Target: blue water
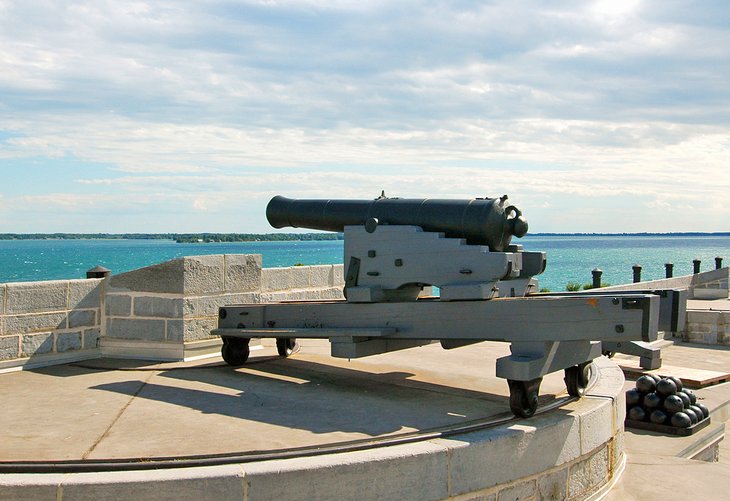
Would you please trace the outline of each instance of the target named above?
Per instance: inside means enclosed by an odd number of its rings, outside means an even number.
[[[0,241],[0,283],[24,281],[83,278],[88,269],[101,265],[119,273],[187,255],[253,253],[262,255],[263,267],[342,263],[343,241],[267,242],[214,243],[181,244],[164,240],[18,240],[14,241]],[[567,282],[590,283],[592,279],[591,270],[597,268],[603,269],[603,281],[614,285],[632,282],[632,264],[642,265],[642,280],[664,278],[664,263],[673,262],[675,276],[689,274],[693,271],[692,259],[699,258],[702,262],[702,271],[714,269],[716,256],[724,257],[724,266],[730,265],[730,236],[529,236],[512,242],[522,244],[526,250],[547,252],[547,268],[544,274],[537,277],[542,287],[555,291],[565,290]]]

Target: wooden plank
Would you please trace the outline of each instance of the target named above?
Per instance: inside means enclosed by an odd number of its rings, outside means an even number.
[[[627,361],[619,364],[625,375],[630,378],[637,378],[643,375],[650,374],[654,374],[663,377],[673,376],[681,379],[684,385],[690,388],[701,388],[712,385],[730,381],[730,373],[708,370],[667,365],[664,365],[658,369],[650,370],[646,370]]]

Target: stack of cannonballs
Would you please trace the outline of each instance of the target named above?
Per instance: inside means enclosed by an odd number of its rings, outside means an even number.
[[[681,379],[674,377],[667,377],[663,378],[653,375],[645,375],[637,379],[635,388],[626,391],[627,419],[627,425],[631,426],[631,422],[644,422],[662,426],[670,426],[676,428],[689,428],[709,417],[709,411],[707,407],[697,402],[696,396],[692,390],[684,389]]]

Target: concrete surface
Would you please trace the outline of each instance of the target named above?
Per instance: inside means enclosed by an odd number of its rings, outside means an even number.
[[[135,458],[241,452],[330,443],[449,426],[484,418],[509,417],[506,383],[494,376],[494,359],[508,353],[508,345],[490,342],[445,352],[437,344],[353,361],[331,359],[326,341],[305,341],[302,353],[285,361],[275,356],[272,345],[254,354],[249,365],[235,370],[217,361],[168,364],[145,364],[106,359],[1,375],[0,398],[10,403],[0,415],[0,460]],[[512,420],[492,428],[373,449],[207,467],[176,468],[169,470],[58,474],[0,474],[0,499],[245,499],[330,500],[353,499],[404,500],[538,497],[555,499],[567,496],[577,499],[605,484],[622,460],[620,441],[614,440],[620,429],[624,379],[619,368],[603,357],[596,362],[596,379],[583,399],[563,402],[557,409],[526,420]],[[565,393],[561,373],[544,378],[542,406]]]
[[[330,358],[326,341],[304,340],[302,353],[287,360],[279,359],[270,343],[262,350],[253,352],[249,364],[234,370],[216,359],[184,363],[156,363],[103,359],[0,375],[0,400],[5,404],[0,415],[0,460],[125,458],[254,451],[328,443],[429,429],[509,414],[507,384],[494,376],[494,360],[508,353],[507,343],[487,343],[446,351],[435,345],[349,361]],[[523,460],[508,463],[492,454],[488,444],[496,438],[486,433],[463,440],[441,439],[395,448],[372,463],[374,452],[348,453],[334,470],[316,457],[211,469],[201,468],[146,473],[149,483],[126,472],[46,476],[23,494],[35,499],[55,498],[63,481],[63,499],[91,499],[106,491],[104,485],[145,496],[169,488],[169,494],[204,499],[246,497],[268,499],[267,489],[304,499],[310,494],[332,500],[343,493],[335,481],[341,474],[382,497],[400,480],[411,490],[426,471],[433,500],[485,487],[484,499],[497,494],[474,479],[500,479],[508,471],[528,475],[522,483],[506,486],[501,497],[513,492],[528,499],[560,499],[574,493],[592,464],[596,475],[606,474],[603,457],[610,454],[605,448],[589,460],[537,478],[525,465],[534,465],[536,459],[557,462],[584,454],[603,440],[590,432],[594,425],[587,419],[577,428],[562,419],[593,400],[589,397],[567,405],[559,411],[512,426],[499,450],[519,452]],[[730,489],[730,460],[727,441],[720,442],[720,462],[710,463],[675,457],[701,436],[675,437],[627,429],[622,439],[627,458],[626,470],[604,499],[683,499],[689,496],[725,500]],[[711,369],[730,367],[730,348],[677,343],[663,350],[662,359],[669,365]],[[712,410],[713,426],[730,417],[730,383],[696,390],[697,397]],[[280,481],[282,468],[291,468],[294,476],[305,480],[309,470],[320,465],[335,476],[327,485],[295,488]],[[544,378],[541,406],[566,393],[561,373]],[[403,473],[385,466],[384,460],[403,466]],[[383,482],[368,486],[377,472]],[[5,491],[11,500],[22,491]],[[633,381],[625,381],[624,390],[633,386]],[[12,475],[1,480],[12,483]]]
[[[689,437],[664,435],[649,431],[627,428],[624,437],[624,448],[627,458],[626,468],[621,478],[605,499],[612,501],[661,499],[665,500],[694,498],[708,500],[727,500],[730,496],[730,441],[726,438],[719,442],[719,461],[714,463],[689,459],[676,456],[692,448],[693,444],[712,439],[712,434],[730,418],[730,382],[693,390],[700,401],[711,410],[711,425]],[[674,345],[662,349],[662,360],[665,365],[710,370],[728,370],[730,366],[730,347],[686,343],[676,340]],[[710,304],[728,306],[728,300],[691,301],[709,309]],[[628,390],[634,386],[635,380],[627,380],[624,387]],[[617,354],[614,360],[632,359],[628,356]]]
[[[269,450],[315,445],[447,426],[509,413],[507,383],[494,375],[496,357],[509,354],[507,343],[487,343],[446,351],[435,345],[350,361],[331,358],[327,341],[304,340],[301,353],[289,359],[278,358],[272,345],[254,353],[243,368],[232,369],[218,359],[184,363],[152,363],[114,359],[102,359],[1,375],[0,399],[5,405],[0,417],[0,460],[80,459],[169,456]],[[543,403],[565,391],[561,373],[547,376],[540,389]]]

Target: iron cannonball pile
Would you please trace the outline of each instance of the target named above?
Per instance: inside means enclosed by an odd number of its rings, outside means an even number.
[[[704,405],[697,402],[697,398],[692,390],[684,388],[681,379],[674,377],[661,378],[655,375],[645,375],[637,379],[635,388],[626,391],[627,421],[627,426],[637,422],[650,423],[661,426],[670,426],[676,428],[689,428],[701,422],[709,417],[709,409]]]

